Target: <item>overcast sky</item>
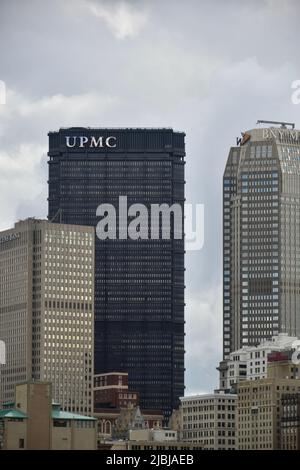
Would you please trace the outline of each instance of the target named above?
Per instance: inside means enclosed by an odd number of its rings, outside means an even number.
[[[300,128],[300,106],[292,103],[292,82],[300,79],[299,28],[300,0],[184,0],[0,0],[0,79],[6,83],[6,104],[0,104],[0,230],[11,227],[15,220],[29,216],[47,217],[47,132],[63,126],[153,126],[165,126],[186,132],[186,188],[187,202],[205,204],[205,244],[201,251],[187,253],[186,298],[186,376],[187,394],[213,390],[219,383],[215,367],[221,358],[222,300],[221,286],[222,254],[222,175],[229,149],[240,132],[255,127],[257,119],[284,120],[295,122]]]

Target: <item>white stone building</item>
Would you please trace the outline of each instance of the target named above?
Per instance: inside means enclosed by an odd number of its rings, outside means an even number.
[[[230,354],[228,359],[220,362],[218,369],[220,373],[219,389],[224,390],[230,390],[239,382],[243,380],[255,380],[262,379],[267,377],[267,368],[268,354],[275,352],[290,351],[295,349],[295,342],[299,339],[296,337],[291,337],[284,333],[280,333],[279,335],[272,337],[272,339],[261,342],[258,346],[244,347],[231,353]]]

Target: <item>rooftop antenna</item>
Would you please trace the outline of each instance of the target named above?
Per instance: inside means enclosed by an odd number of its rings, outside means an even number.
[[[275,121],[259,120],[258,119],[257,124],[273,124],[282,126],[280,127],[286,130],[287,126],[291,126],[292,129],[296,128],[295,127],[295,123],[281,122]]]

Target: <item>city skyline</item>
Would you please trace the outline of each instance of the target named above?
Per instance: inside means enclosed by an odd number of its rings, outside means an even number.
[[[1,5],[1,44],[10,43],[10,48],[3,48],[1,78],[6,84],[6,104],[0,106],[1,161],[0,196],[2,210],[1,229],[9,228],[15,221],[29,216],[46,217],[47,133],[50,129],[73,125],[98,126],[167,126],[186,130],[188,160],[186,171],[188,202],[205,203],[205,245],[201,251],[187,254],[186,326],[187,332],[186,343],[187,393],[211,390],[217,382],[217,373],[213,370],[221,357],[222,301],[221,233],[222,175],[229,147],[234,144],[241,131],[255,126],[258,118],[282,119],[299,123],[299,107],[292,102],[292,83],[299,78],[299,63],[297,45],[299,6],[298,2],[256,2],[237,8],[236,2],[190,2],[190,8],[180,2],[164,2],[154,9],[146,2],[125,2],[125,15],[118,1],[113,9],[108,2],[75,2],[32,2],[28,5],[14,1]]]

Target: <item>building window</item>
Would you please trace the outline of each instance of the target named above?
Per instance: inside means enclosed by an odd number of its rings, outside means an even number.
[[[19,449],[24,449],[24,439],[22,438],[20,439],[19,440]]]
[[[56,427],[67,427],[67,421],[59,420],[54,420],[53,422],[53,426]]]

